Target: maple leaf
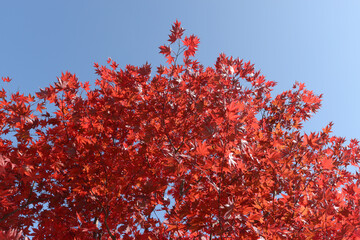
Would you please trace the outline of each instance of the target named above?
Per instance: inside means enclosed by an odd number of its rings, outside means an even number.
[[[76,215],[80,223],[83,223],[83,219],[82,218],[78,212],[76,212]]]
[[[0,231],[0,239],[9,240],[18,240],[20,239],[22,235],[22,231],[18,231],[15,229],[11,229],[7,231]]]
[[[197,150],[198,154],[205,156],[209,154],[208,145],[207,147],[206,142],[198,141],[197,144]]]
[[[139,69],[139,73],[140,75],[150,77],[151,71],[151,65],[146,62],[146,64],[145,64],[140,68]]]
[[[322,160],[321,164],[323,168],[329,170],[333,169],[334,165],[333,164],[333,159],[331,158],[326,158]]]
[[[8,165],[12,166],[11,167],[11,169],[13,169],[17,166],[11,162],[9,158],[5,157],[2,155],[0,155],[0,174],[5,172],[5,167]]]
[[[10,82],[12,80],[8,77],[2,77],[2,80],[5,82]]]
[[[184,46],[188,47],[186,48],[188,49],[184,51],[184,55],[185,57],[194,56],[197,50],[198,46],[199,42],[200,44],[199,38],[193,35],[189,36],[191,37],[185,37],[183,41]]]
[[[36,110],[40,112],[41,114],[42,112],[42,110],[47,108],[44,106],[44,103],[40,103],[38,105],[37,103],[37,107]]]
[[[228,157],[228,163],[230,167],[236,166],[237,164],[237,162],[236,162],[232,152],[231,152]]]
[[[181,39],[182,36],[184,31],[186,30],[181,27],[181,21],[180,23],[177,19],[176,21],[172,27],[171,32],[171,34],[169,36],[169,40],[167,40],[171,43],[174,43],[176,40]]]
[[[333,124],[331,121],[326,127],[322,129],[325,134],[328,134],[332,132],[331,129],[333,125]]]
[[[160,48],[160,53],[165,55],[165,56],[167,59],[167,63],[171,64],[174,60],[174,57],[171,56],[171,48],[168,46],[163,45],[163,46],[158,47]]]

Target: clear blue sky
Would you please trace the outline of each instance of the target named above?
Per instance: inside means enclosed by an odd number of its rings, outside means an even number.
[[[67,70],[78,75],[80,80],[94,82],[95,78],[93,63],[105,64],[107,58],[111,57],[122,66],[128,64],[141,65],[147,61],[155,67],[166,62],[159,53],[158,47],[166,42],[171,24],[177,19],[182,22],[187,34],[197,34],[201,40],[198,57],[199,61],[206,66],[213,65],[219,53],[223,52],[229,55],[251,61],[270,80],[278,82],[277,92],[289,89],[295,81],[304,82],[309,90],[324,94],[323,107],[306,126],[307,130],[319,130],[330,121],[334,122],[334,134],[348,138],[360,138],[359,118],[360,88],[359,70],[360,66],[360,0],[339,1],[325,0],[279,1],[275,0],[251,1],[215,1],[203,0],[183,1],[155,0],[131,1],[111,0],[97,1],[93,0],[31,1],[0,1],[0,76],[9,76],[14,79],[11,84],[13,89],[31,93],[54,82],[61,72]]]

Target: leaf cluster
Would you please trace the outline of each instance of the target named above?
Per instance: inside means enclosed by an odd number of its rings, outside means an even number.
[[[3,88],[0,92],[0,200],[0,234],[18,239],[30,236],[34,239],[357,239],[360,235],[360,200],[359,173],[349,170],[349,166],[359,167],[359,145],[357,140],[351,140],[347,145],[344,138],[331,136],[331,123],[319,132],[304,134],[301,125],[320,108],[321,98],[297,82],[292,89],[272,97],[274,82],[266,80],[250,63],[220,54],[214,66],[206,68],[193,58],[198,48],[199,40],[196,36],[183,37],[184,30],[176,20],[169,36],[169,44],[160,47],[160,52],[167,60],[168,66],[159,66],[152,77],[152,67],[148,64],[138,67],[129,65],[120,70],[116,61],[109,59],[107,67],[94,64],[98,78],[92,90],[88,82],[79,82],[76,75],[66,72],[59,77],[57,82],[32,95],[14,93],[9,96]]]

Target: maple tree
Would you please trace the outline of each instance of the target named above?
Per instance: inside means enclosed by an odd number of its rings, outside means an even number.
[[[120,70],[116,61],[108,59],[108,67],[94,64],[99,77],[93,90],[88,82],[79,82],[76,76],[68,72],[62,74],[56,83],[32,95],[14,93],[9,95],[3,87],[0,93],[0,239],[6,239],[100,239],[360,239],[359,145],[357,139],[346,143],[345,139],[331,135],[332,122],[319,132],[307,134],[303,132],[301,124],[320,108],[321,97],[306,89],[303,84],[296,83],[291,90],[272,96],[274,82],[266,80],[250,63],[220,54],[214,66],[205,68],[193,58],[200,40],[195,36],[183,37],[184,30],[176,20],[169,36],[169,44],[160,47],[160,51],[167,59],[167,66],[159,66],[152,77],[149,63],[139,67],[129,65]],[[3,82],[9,82],[11,78],[5,77]],[[349,171],[350,166],[357,170]]]

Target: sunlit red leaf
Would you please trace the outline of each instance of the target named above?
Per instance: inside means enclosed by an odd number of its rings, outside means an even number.
[[[209,154],[208,146],[207,146],[206,142],[204,142],[198,141],[197,144],[198,145],[197,147],[197,151],[200,155],[207,156],[205,155]]]
[[[167,40],[171,43],[174,43],[176,40],[181,39],[182,36],[184,31],[186,30],[181,27],[181,21],[180,23],[177,19],[176,21],[172,27],[171,32],[171,34],[169,36],[169,40]]]
[[[323,159],[322,163],[321,163],[324,169],[326,169],[330,170],[334,167],[333,162],[334,161],[330,158],[326,158],[324,159]]]
[[[2,77],[2,80],[5,82],[10,82],[12,80],[8,77]]]
[[[185,57],[194,56],[197,50],[198,46],[199,42],[200,44],[199,38],[193,35],[189,36],[191,37],[185,37],[183,41],[184,46],[188,47],[187,48],[187,50],[185,50],[184,55]]]

